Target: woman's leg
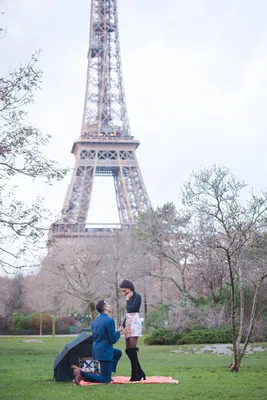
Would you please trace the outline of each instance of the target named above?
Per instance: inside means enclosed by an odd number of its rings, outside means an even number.
[[[141,367],[138,357],[137,355],[137,357],[138,373],[139,377],[144,378],[142,379],[146,380],[146,376],[144,372]],[[137,352],[140,350],[138,349],[140,348],[136,347]]]
[[[142,378],[145,379],[145,374],[142,369],[139,362],[137,352],[139,350],[136,346],[138,341],[138,337],[130,337],[126,339],[126,353],[130,360],[131,364],[131,376],[130,381],[140,381]]]
[[[127,350],[129,348],[133,348],[137,346],[138,338],[139,337],[130,337],[126,339],[125,338],[126,345]]]

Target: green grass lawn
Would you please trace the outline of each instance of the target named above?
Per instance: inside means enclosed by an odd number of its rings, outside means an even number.
[[[92,399],[115,400],[180,399],[184,400],[213,399],[219,400],[224,399],[267,400],[267,352],[247,356],[243,361],[240,373],[230,373],[227,368],[233,358],[226,356],[217,356],[209,353],[201,354],[193,354],[171,353],[175,346],[146,346],[140,341],[140,350],[139,355],[142,366],[147,375],[156,375],[171,376],[179,381],[178,385],[169,384],[151,385],[103,385],[91,387],[76,387],[71,383],[56,383],[52,380],[54,359],[68,341],[72,340],[72,337],[41,338],[44,343],[23,343],[23,337],[9,338],[0,337],[0,370],[1,374],[0,393],[1,400],[75,400]],[[122,359],[118,366],[117,375],[130,375],[130,364],[124,353]],[[124,344],[122,339],[118,344],[118,348],[124,349]]]

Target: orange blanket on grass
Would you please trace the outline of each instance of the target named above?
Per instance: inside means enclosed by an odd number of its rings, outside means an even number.
[[[178,380],[174,380],[172,377],[154,376],[150,376],[146,377],[146,380],[137,381],[131,382],[129,381],[130,377],[120,376],[114,376],[112,381],[111,384],[178,384]],[[89,386],[102,384],[100,383],[87,382],[82,380],[80,382],[80,386]]]

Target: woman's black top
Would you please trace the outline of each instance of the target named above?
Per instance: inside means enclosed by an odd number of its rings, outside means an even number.
[[[128,300],[126,302],[126,307],[127,313],[138,313],[140,309],[141,303],[141,295],[135,292],[133,292],[133,296]]]

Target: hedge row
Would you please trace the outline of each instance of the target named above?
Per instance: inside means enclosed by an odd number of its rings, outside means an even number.
[[[232,331],[230,327],[223,327],[219,329],[195,329],[187,330],[183,332],[172,331],[168,330],[156,330],[146,336],[144,340],[145,344],[150,345],[172,345],[195,344],[201,344],[228,343],[232,343]],[[244,342],[244,337],[242,339]]]
[[[40,324],[40,313],[36,312],[26,314],[19,312],[20,313],[15,313],[10,317],[0,317],[0,334],[4,335],[13,334],[20,335],[24,335],[39,334]],[[56,333],[59,334],[80,333],[80,326],[77,327],[78,321],[72,316],[58,318],[55,323]],[[44,335],[52,333],[52,317],[48,314],[43,312],[42,321],[42,332]]]

